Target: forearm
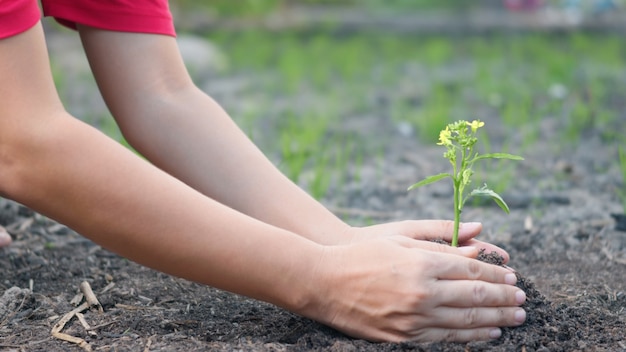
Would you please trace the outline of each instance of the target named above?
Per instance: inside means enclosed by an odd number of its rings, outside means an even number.
[[[144,161],[97,131],[67,116],[46,119],[46,124],[34,125],[14,142],[5,140],[7,155],[12,155],[13,162],[6,162],[2,180],[2,193],[70,226],[105,247],[152,268],[192,280],[271,302],[296,311],[300,302],[305,301],[308,267],[315,262],[320,246],[292,233],[263,223],[215,202]]]
[[[220,202],[262,221],[296,233],[320,243],[335,243],[348,240],[343,235],[349,227],[281,174],[236,125],[221,107],[193,84],[180,55],[175,39],[165,36],[110,32],[79,26],[81,37],[94,74],[104,98],[129,143],[154,164],[199,191]]]
[[[281,173],[235,124],[223,109],[209,97],[194,87],[179,92],[165,100],[157,94],[145,95],[143,103],[135,104],[132,118],[123,118],[122,128],[131,144],[156,165],[205,194],[223,203],[260,220],[305,236],[319,243],[331,244],[349,241],[346,232],[348,226]]]

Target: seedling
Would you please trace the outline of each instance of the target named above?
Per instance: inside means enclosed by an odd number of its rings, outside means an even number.
[[[477,120],[470,122],[462,120],[447,125],[445,129],[440,132],[438,145],[444,146],[447,150],[444,154],[445,158],[449,160],[453,168],[453,173],[442,173],[430,176],[421,181],[414,184],[407,189],[411,190],[446,178],[451,178],[453,182],[454,196],[454,230],[451,245],[457,247],[461,212],[466,201],[474,196],[482,196],[492,198],[507,214],[511,211],[500,195],[485,186],[466,193],[466,187],[470,184],[473,173],[472,167],[476,161],[487,159],[499,159],[524,160],[521,156],[505,153],[492,153],[480,154],[474,151],[474,147],[477,142],[476,133],[479,128],[484,126],[484,122]]]

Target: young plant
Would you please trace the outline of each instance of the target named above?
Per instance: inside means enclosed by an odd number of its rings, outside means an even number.
[[[451,246],[458,246],[458,237],[460,221],[460,215],[464,205],[467,200],[474,196],[483,196],[492,198],[508,215],[509,208],[500,195],[488,188],[486,184],[483,187],[475,189],[468,193],[465,188],[470,184],[473,173],[472,167],[476,161],[487,159],[499,159],[524,160],[521,156],[505,153],[492,153],[480,154],[474,151],[474,147],[477,142],[476,133],[479,128],[484,126],[484,122],[477,120],[470,122],[462,120],[447,125],[445,129],[440,132],[438,145],[444,146],[447,150],[444,154],[444,157],[449,160],[453,168],[453,173],[443,173],[430,176],[421,181],[414,184],[407,189],[409,190],[432,183],[447,178],[451,178],[453,182],[454,196],[454,231]]]

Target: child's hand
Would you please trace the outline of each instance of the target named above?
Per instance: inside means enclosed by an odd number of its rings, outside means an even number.
[[[345,245],[325,247],[324,254],[315,271],[316,298],[301,313],[353,336],[373,340],[396,341],[414,340],[427,341],[441,340],[458,341],[497,338],[501,332],[498,327],[519,325],[525,320],[525,313],[519,306],[525,301],[525,293],[513,285],[516,281],[515,274],[505,268],[484,263],[473,259],[478,251],[472,247],[456,248],[431,242],[414,240],[403,236],[392,236],[385,238],[378,238]]]
[[[424,240],[426,241],[442,239],[450,243],[453,232],[453,221],[441,220],[410,220],[383,224],[359,228],[357,227],[351,227],[345,237],[350,239],[351,243],[354,243],[379,237],[385,237],[397,235],[401,235],[418,240]],[[459,231],[459,244],[462,246],[471,246],[480,249],[485,249],[487,253],[495,251],[503,257],[505,264],[509,259],[508,253],[502,249],[494,245],[474,239],[482,231],[482,224],[478,223],[461,223]]]

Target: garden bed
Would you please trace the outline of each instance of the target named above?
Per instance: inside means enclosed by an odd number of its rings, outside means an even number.
[[[623,334],[626,328],[626,233],[616,231],[610,216],[610,196],[596,189],[610,188],[609,178],[602,174],[587,171],[588,156],[594,155],[594,162],[611,162],[598,160],[598,156],[608,155],[601,145],[588,144],[580,145],[569,161],[574,165],[571,186],[561,191],[570,204],[543,202],[540,195],[528,207],[514,208],[507,218],[494,208],[468,208],[464,218],[485,222],[484,238],[505,247],[512,256],[511,264],[526,278],[528,321],[523,327],[505,330],[503,337],[496,341],[465,344],[377,344],[352,339],[314,322],[266,304],[175,278],[144,268],[101,248],[64,227],[15,204],[2,200],[1,221],[15,237],[15,242],[0,254],[2,290],[14,287],[33,289],[20,292],[0,306],[0,347],[30,350],[65,351],[79,348],[51,337],[51,327],[65,314],[74,308],[70,303],[83,279],[90,282],[105,311],[86,311],[85,318],[94,329],[91,336],[76,320],[69,322],[64,332],[86,339],[94,348],[113,348],[117,350],[235,350],[361,350],[382,351],[386,350],[507,351],[571,351],[575,350],[614,351],[626,349]],[[428,204],[428,214],[446,218],[444,199],[436,192],[423,191],[417,196],[403,193],[399,188],[402,171],[411,165],[391,157],[385,166],[388,175],[369,187],[368,194],[353,192],[350,204],[342,209],[368,209],[382,218],[388,211],[389,220],[418,216]],[[533,164],[556,165],[551,156],[538,153],[529,158]],[[523,172],[523,166],[517,177],[522,185],[541,181]],[[399,144],[394,153],[400,155],[406,150]],[[414,209],[407,209],[403,202],[415,202]],[[431,163],[429,155],[423,162]]]
[[[84,310],[84,319],[92,329],[86,329],[76,317],[65,325],[62,332],[85,340],[93,350],[142,351],[242,350],[247,351],[400,351],[626,351],[626,232],[617,231],[611,214],[623,211],[617,192],[623,185],[616,150],[626,132],[623,97],[623,43],[606,38],[581,38],[555,39],[557,49],[576,54],[576,60],[550,60],[552,47],[539,39],[526,49],[503,39],[490,38],[489,45],[504,45],[512,51],[501,57],[487,54],[484,64],[472,43],[489,50],[480,39],[460,40],[448,48],[445,39],[408,39],[426,61],[421,62],[403,46],[377,47],[380,61],[375,61],[356,45],[342,40],[336,48],[339,54],[325,56],[333,65],[328,72],[304,61],[309,53],[288,60],[292,52],[282,50],[280,67],[263,66],[264,62],[246,62],[248,57],[235,58],[236,48],[223,45],[236,69],[199,81],[200,86],[215,96],[283,170],[351,224],[358,225],[401,219],[451,218],[451,186],[442,182],[407,193],[407,186],[446,167],[441,150],[428,136],[436,140],[441,116],[484,119],[492,150],[506,150],[526,157],[522,163],[493,163],[480,174],[510,203],[510,216],[486,204],[467,204],[462,219],[466,221],[480,221],[485,225],[481,238],[507,249],[527,293],[528,320],[522,327],[506,329],[500,339],[488,342],[379,344],[350,338],[331,329],[268,304],[182,280],[142,267],[103,249],[69,229],[10,201],[0,200],[0,223],[14,236],[14,243],[0,252],[0,330],[0,349],[35,351],[80,351],[81,346],[52,337],[51,328],[75,306],[71,302],[83,281],[89,282],[104,311]],[[283,133],[300,139],[314,138],[308,145],[275,145]],[[332,62],[348,54],[339,50],[350,50],[364,67]],[[614,47],[618,56],[592,50],[597,41],[603,49]],[[259,38],[242,39],[242,54]],[[561,84],[568,88],[567,97],[550,91]],[[396,59],[385,56],[390,47],[403,51]],[[307,71],[327,77],[317,81],[297,70]],[[90,82],[87,88],[72,84],[64,89],[94,89]],[[323,40],[318,40],[321,52],[328,53]],[[281,37],[271,43],[285,49]],[[220,40],[235,45],[227,34]],[[317,42],[307,36],[306,43]],[[325,116],[333,118],[316,123]]]

